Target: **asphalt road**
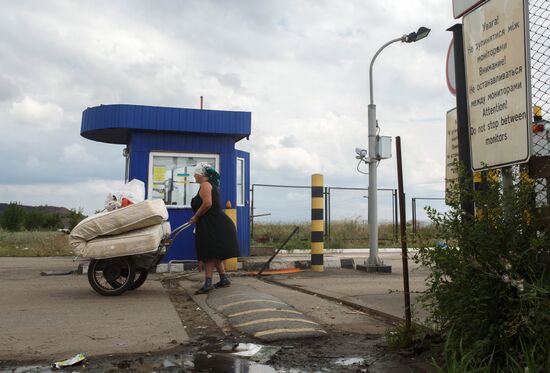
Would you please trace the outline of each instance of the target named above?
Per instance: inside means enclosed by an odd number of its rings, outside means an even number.
[[[79,275],[57,276],[41,276],[40,271],[68,271],[77,269],[77,265],[70,257],[57,258],[0,258],[0,332],[0,361],[26,360],[43,361],[64,359],[82,351],[89,355],[111,355],[163,350],[187,341],[188,337],[179,317],[159,281],[149,280],[140,288],[117,297],[103,297],[94,292],[88,283],[86,276]]]

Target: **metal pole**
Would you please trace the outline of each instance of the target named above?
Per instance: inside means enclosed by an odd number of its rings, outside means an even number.
[[[394,213],[396,205],[395,207],[394,193],[392,189],[392,233],[394,241],[396,240],[395,237],[395,225],[396,223]]]
[[[331,187],[328,187],[328,199],[326,209],[326,217],[328,224],[328,236],[330,240],[331,234]]]
[[[503,197],[504,207],[505,214],[509,216],[511,209],[511,205],[510,196],[513,186],[513,181],[512,166],[503,167],[501,171],[502,175]]]
[[[398,227],[399,223],[398,222],[398,190],[396,189],[391,193],[394,193],[394,201],[395,207],[394,211],[395,221],[395,235],[394,233],[395,241],[399,240],[398,239]]]
[[[255,237],[254,236],[254,184],[252,184],[251,189],[251,215],[250,213],[251,219],[251,230],[250,228],[251,234],[251,238]]]
[[[324,187],[323,195],[324,197],[325,214],[324,225],[324,233],[325,241],[328,236],[328,227],[327,210],[326,206],[328,205],[328,196],[327,187]]]
[[[457,123],[457,128],[459,152],[459,161],[465,166],[465,175],[461,177],[460,183],[467,192],[460,196],[462,210],[471,216],[475,214],[473,199],[473,186],[471,182],[472,174],[470,151],[470,140],[468,116],[467,86],[466,84],[462,28],[462,24],[456,24],[447,30],[453,32],[455,69],[456,89]]]
[[[416,198],[413,197],[412,200],[412,228],[413,234],[415,234],[417,233],[416,226]]]
[[[374,153],[376,146],[376,126],[376,107],[374,104],[370,104],[368,108],[368,146],[371,158],[369,165],[369,182],[368,205],[369,242],[369,257],[366,265],[377,266],[384,264],[378,255],[378,232],[377,199],[377,167],[378,161],[374,159]]]
[[[383,45],[375,54],[371,61],[369,69],[369,80],[370,102],[368,106],[368,143],[369,159],[369,182],[368,205],[369,242],[369,257],[366,265],[377,266],[383,265],[383,261],[378,257],[378,227],[377,204],[377,168],[378,160],[375,159],[375,155],[377,142],[377,132],[376,105],[374,104],[373,85],[373,65],[377,57],[383,49],[393,43],[402,41],[401,37],[392,40]]]
[[[411,326],[410,292],[409,285],[408,260],[407,249],[406,224],[405,197],[404,193],[402,165],[401,148],[401,141],[400,136],[396,136],[396,147],[397,167],[398,177],[399,199],[400,217],[401,225],[400,223],[402,256],[403,276],[404,296],[405,310],[406,330],[408,331]]]

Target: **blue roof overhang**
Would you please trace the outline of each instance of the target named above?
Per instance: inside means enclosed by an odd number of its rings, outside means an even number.
[[[81,136],[94,141],[118,144],[128,144],[132,131],[158,132],[182,134],[209,134],[233,137],[236,142],[250,135],[251,131],[251,112],[206,110],[119,104],[105,105],[88,108],[82,113]]]

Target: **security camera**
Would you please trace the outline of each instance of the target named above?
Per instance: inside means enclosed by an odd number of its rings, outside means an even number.
[[[356,158],[359,159],[365,158],[367,155],[367,151],[368,150],[357,147],[355,149],[357,156]]]

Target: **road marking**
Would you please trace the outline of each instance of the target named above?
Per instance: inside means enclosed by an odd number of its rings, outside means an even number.
[[[298,314],[302,314],[301,312],[293,310],[274,308],[259,308],[261,309],[256,309],[252,310],[244,311],[228,315],[228,317],[235,317],[249,314],[265,312],[282,312]]]
[[[252,299],[248,300],[244,300],[231,303],[220,306],[219,309],[220,310],[237,305],[245,304],[247,303],[262,302],[273,303],[282,304],[286,305],[286,303],[280,301],[261,299]]]
[[[300,322],[313,324],[318,325],[317,323],[309,320],[304,319],[292,318],[267,318],[265,319],[255,320],[235,325],[233,326],[236,327],[241,327],[259,324],[264,323],[281,321]]]
[[[255,333],[254,336],[258,338],[261,337],[274,334],[291,333],[317,332],[324,333],[326,334],[326,331],[318,329],[312,328],[292,328],[294,329],[286,328],[281,328],[279,329],[272,329]]]

